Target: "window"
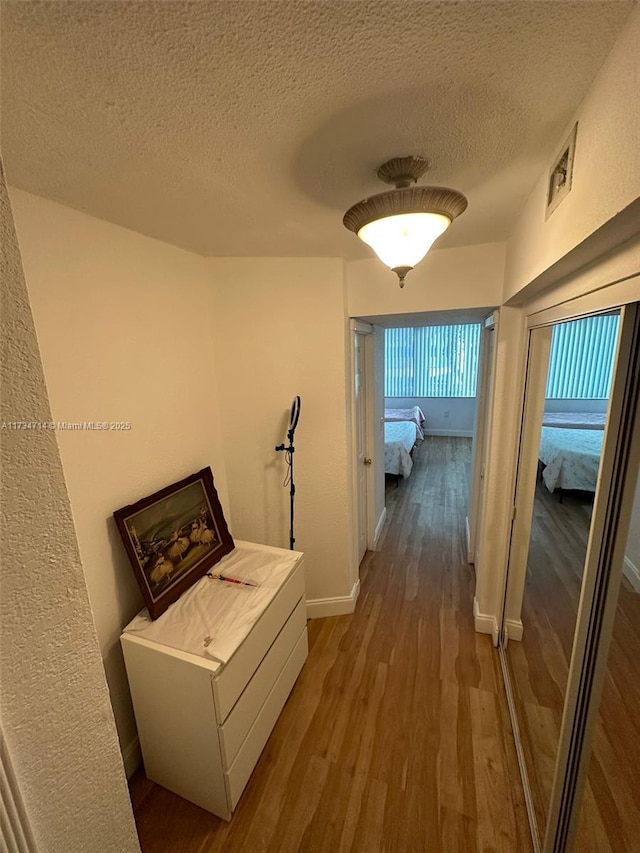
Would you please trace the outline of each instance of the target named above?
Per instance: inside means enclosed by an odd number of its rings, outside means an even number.
[[[564,399],[608,399],[612,378],[619,322],[618,313],[585,318],[557,325],[553,327],[546,394],[547,398]]]
[[[385,329],[385,397],[475,397],[476,391],[480,329],[480,324],[456,325]]]

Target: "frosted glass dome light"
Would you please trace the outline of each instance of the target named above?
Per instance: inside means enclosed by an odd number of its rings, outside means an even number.
[[[398,275],[400,287],[404,287],[405,275],[422,260],[435,241],[467,207],[467,200],[461,193],[445,187],[411,187],[411,183],[416,181],[428,169],[428,161],[419,157],[405,157],[391,160],[381,166],[377,173],[380,180],[395,184],[396,189],[369,197],[350,208],[344,215],[343,223],[376,252],[379,258]]]
[[[422,260],[434,242],[450,226],[450,219],[442,214],[422,213],[409,213],[390,216],[370,222],[358,230],[358,237],[371,247],[382,261],[392,269],[405,266],[413,267]]]

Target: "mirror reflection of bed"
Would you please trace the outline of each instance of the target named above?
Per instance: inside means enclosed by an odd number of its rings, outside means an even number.
[[[539,477],[550,493],[556,492],[561,503],[565,490],[595,493],[605,422],[604,412],[553,413],[545,412],[541,434],[539,453]]]

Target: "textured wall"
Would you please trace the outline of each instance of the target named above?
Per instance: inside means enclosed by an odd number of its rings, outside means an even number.
[[[349,595],[350,515],[346,384],[348,341],[344,302],[342,261],[327,259],[237,259],[211,259],[217,324],[215,336],[217,361],[225,366],[220,371],[221,398],[225,404],[221,412],[230,501],[232,527],[237,537],[288,547],[289,511],[288,491],[282,485],[285,474],[284,454],[275,454],[274,446],[285,440],[289,409],[294,394],[302,398],[301,420],[296,435],[295,470],[296,488],[296,547],[304,551],[308,600]],[[239,424],[239,413],[248,418],[244,427]]]
[[[227,502],[223,459],[218,431],[218,409],[209,300],[211,285],[205,261],[191,254],[32,195],[12,190],[11,195],[24,267],[54,420],[72,423],[94,421],[131,423],[131,430],[59,431],[58,440],[94,617],[120,737],[129,771],[135,762],[136,731],[119,641],[120,630],[144,604],[112,519],[113,511],[210,464],[224,506]]]
[[[16,430],[0,429],[2,512],[0,630],[1,717],[40,853],[122,853],[139,849],[111,710],[55,434],[48,430]],[[51,416],[36,337],[30,310],[4,177],[0,175],[0,245],[2,392],[0,418],[2,422],[50,422]]]
[[[579,121],[573,189],[546,222],[544,216],[547,174],[542,175],[513,230],[507,246],[504,299],[523,290],[529,282],[585,239],[594,231],[640,195],[640,113],[637,107],[637,92],[640,86],[640,12],[639,8],[633,13],[584,101],[577,117]],[[519,415],[515,403],[521,394],[525,343],[523,320],[517,309],[501,308],[498,327],[494,400],[489,440],[489,461],[485,480],[486,508],[476,567],[478,607],[481,613],[496,617],[500,614],[510,534],[513,487],[515,480]],[[591,277],[586,270],[574,280],[562,283],[539,298],[538,309],[575,297],[615,279],[616,275],[600,273],[597,268]],[[637,261],[628,262],[625,255],[619,276],[627,275],[630,269],[637,269]]]
[[[578,126],[572,187],[570,192],[546,221],[545,214],[548,173],[542,174],[530,198],[515,224],[508,242],[504,300],[517,293],[537,276],[640,196],[640,111],[637,106],[640,86],[640,7],[632,14],[585,99],[577,115],[557,142],[559,148],[577,118]]]
[[[376,258],[346,262],[347,304],[349,317],[368,317],[392,314],[468,309],[501,304],[504,275],[505,243],[490,243],[453,249],[433,249],[426,257],[407,277],[404,289],[399,287],[397,277]]]

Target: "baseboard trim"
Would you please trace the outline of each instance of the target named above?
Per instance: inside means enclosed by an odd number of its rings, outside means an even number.
[[[626,556],[625,555],[623,566],[623,574],[632,586],[635,593],[640,593],[640,569]]]
[[[357,599],[359,595],[360,587],[360,580],[358,579],[354,585],[349,596],[335,597],[321,599],[307,600],[306,605],[308,619],[322,618],[332,616],[347,615],[354,612]]]
[[[474,624],[476,632],[488,634],[492,636],[492,641],[494,646],[498,647],[499,631],[498,623],[495,616],[490,614],[482,614],[479,610],[477,599],[474,596],[473,612],[474,620]]]
[[[139,739],[137,736],[122,751],[123,762],[127,779],[131,778],[136,770],[142,763],[142,757]]]
[[[473,438],[473,430],[462,430],[440,429],[427,429],[422,431],[424,431],[425,435],[434,436],[464,437]]]
[[[386,522],[387,513],[386,506],[384,506],[379,518],[375,528],[374,535],[373,550],[377,550],[379,542],[385,522]]]
[[[505,622],[506,635],[508,640],[521,641],[523,634],[523,624],[521,620],[506,619]]]

